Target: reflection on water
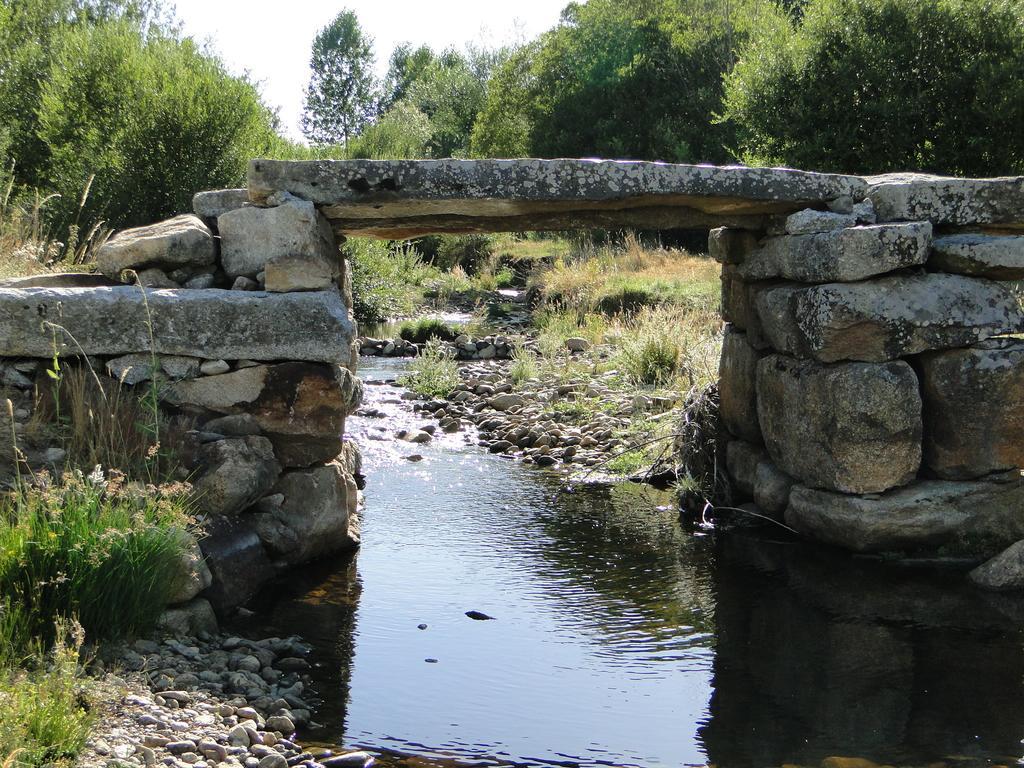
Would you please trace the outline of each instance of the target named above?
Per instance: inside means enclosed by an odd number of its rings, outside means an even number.
[[[469,448],[463,436],[445,436],[425,447],[372,439],[385,432],[420,423],[388,386],[370,385],[369,404],[390,415],[385,420],[353,419],[349,429],[364,447],[367,484],[362,549],[354,561],[325,564],[260,600],[262,630],[302,634],[316,643],[317,685],[325,703],[315,716],[325,727],[305,734],[306,742],[369,748],[401,764],[533,765],[746,766],[818,763],[827,756],[840,753],[918,765],[956,755],[1008,759],[1019,752],[1024,729],[1024,666],[1016,600],[984,603],[957,579],[942,581],[806,551],[794,544],[703,536],[682,530],[668,497],[639,486],[563,491],[542,472]],[[378,360],[363,378],[391,377],[402,363]],[[479,610],[497,619],[473,622],[464,613]],[[423,454],[422,463],[407,462],[411,453]]]

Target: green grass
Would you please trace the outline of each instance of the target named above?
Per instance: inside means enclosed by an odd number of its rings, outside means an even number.
[[[377,323],[412,312],[424,299],[424,295],[431,283],[439,278],[440,271],[425,263],[417,250],[409,244],[401,243],[397,244],[354,237],[344,245],[351,264],[354,303],[353,311],[358,322]]]
[[[108,482],[98,470],[88,477],[69,471],[61,482],[42,489],[23,488],[0,501],[0,600],[20,608],[22,619],[6,638],[12,646],[29,648],[37,638],[51,639],[55,622],[78,619],[90,639],[118,638],[151,628],[169,600],[185,549],[189,510],[180,489],[129,488],[116,477]]]
[[[459,334],[458,330],[440,319],[427,317],[414,320],[406,321],[401,324],[399,330],[399,336],[404,340],[420,344],[425,343],[433,339],[440,339],[446,341],[454,340]]]
[[[540,369],[536,353],[523,347],[517,347],[513,354],[512,362],[509,368],[509,375],[514,385],[518,386],[527,380],[539,377]]]
[[[449,396],[461,381],[453,351],[435,339],[427,342],[421,354],[411,362],[408,373],[398,380],[401,385],[420,395],[432,398]]]

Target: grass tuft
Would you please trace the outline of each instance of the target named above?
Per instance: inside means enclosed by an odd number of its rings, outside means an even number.
[[[412,391],[425,397],[440,398],[449,396],[461,381],[453,350],[435,339],[427,342],[420,355],[411,362],[408,373],[399,379],[399,383]]]
[[[424,317],[416,320],[404,321],[399,328],[399,337],[412,343],[423,344],[433,339],[438,339],[446,341],[451,341],[459,335],[457,330],[439,318]]]

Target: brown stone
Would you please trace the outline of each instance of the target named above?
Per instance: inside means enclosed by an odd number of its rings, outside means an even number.
[[[746,334],[727,328],[724,338],[719,373],[719,412],[724,425],[734,436],[759,444],[762,440],[757,411],[756,382],[757,362],[763,355],[748,344]]]
[[[828,365],[772,354],[757,363],[757,405],[761,428],[769,455],[782,471],[808,486],[849,493],[875,493],[910,482],[916,475],[921,461],[921,403],[916,375],[905,361],[882,364],[851,363]]]
[[[758,240],[756,233],[746,230],[721,227],[710,231],[708,244],[710,256],[723,265],[737,265],[742,263],[750,253],[757,248]]]
[[[951,479],[969,479],[997,471],[1024,466],[1024,341],[1016,339],[992,339],[969,348],[921,355],[920,372],[924,420],[924,464],[940,477]]]

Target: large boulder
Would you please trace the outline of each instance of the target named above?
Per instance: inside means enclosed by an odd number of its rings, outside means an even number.
[[[756,372],[758,360],[763,356],[748,343],[746,335],[728,327],[724,337],[719,374],[719,414],[726,428],[735,436],[756,443],[761,443],[761,429],[758,421],[756,387]]]
[[[184,408],[227,415],[248,414],[273,443],[278,458],[285,467],[303,467],[333,459],[341,450],[346,416],[358,407],[362,392],[361,382],[343,366],[296,362],[253,366],[223,374],[176,382],[164,389],[163,398],[168,404]]]
[[[928,264],[933,270],[1004,280],[1016,280],[1024,278],[1024,235],[990,235],[978,233],[944,235],[933,240],[932,251]]]
[[[205,220],[215,220],[220,216],[228,212],[249,204],[248,189],[243,188],[239,189],[226,189],[202,191],[195,194],[192,200],[193,212]]]
[[[340,259],[329,259],[319,254],[290,254],[271,258],[267,261],[265,267],[264,283],[266,291],[280,293],[298,291],[316,291],[337,288],[343,263]]]
[[[1012,289],[990,280],[944,274],[890,276],[857,283],[835,283],[804,287],[786,284],[758,291],[754,299],[762,333],[776,350],[825,362],[849,360],[881,362],[930,350],[967,346],[983,339],[1024,329],[1024,313]]]
[[[875,207],[879,221],[929,221],[937,225],[1021,225],[1024,211],[1024,177],[1011,177],[980,179],[954,178],[912,173],[902,173],[870,177],[868,195]]]
[[[212,584],[212,576],[197,542],[190,535],[184,548],[180,562],[180,569],[177,577],[174,581],[168,603],[174,605],[185,603],[193,599]]]
[[[257,533],[274,559],[294,566],[341,550],[354,548],[358,543],[357,525],[358,493],[354,477],[339,463],[331,463],[310,469],[290,471],[283,475],[273,490],[273,494],[283,496],[279,504],[262,504],[253,516]]]
[[[785,519],[788,525],[812,539],[860,552],[903,551],[941,553],[956,556],[990,557],[1024,537],[1024,484],[1018,471],[987,480],[967,481],[927,480],[877,496],[853,496],[795,486],[791,491]]]
[[[223,616],[253,598],[265,584],[277,574],[278,570],[270,560],[255,527],[251,514],[237,517],[222,517],[209,520],[204,527],[204,536],[199,543],[211,573],[213,583],[203,594],[212,604],[217,613]]]
[[[970,479],[996,471],[1024,467],[1024,341],[1016,339],[991,339],[969,348],[930,353],[921,356],[919,369],[920,373],[925,433],[923,449],[925,465],[940,477],[951,479]]]
[[[281,468],[275,457],[273,446],[269,440],[260,436],[248,436],[239,438],[222,439],[202,445],[196,456],[196,464],[202,473],[193,481],[193,492],[198,509],[207,515],[219,516],[236,514],[249,507],[272,488],[281,473]]]
[[[850,493],[876,493],[911,482],[920,466],[922,429],[921,404],[917,378],[906,361],[879,364],[850,363],[829,365],[772,354],[757,363],[757,409],[767,451],[779,468],[806,486]]]
[[[262,292],[230,292],[216,289],[146,290],[136,287],[122,286],[110,288],[28,289],[0,289],[0,356],[50,358],[56,354],[77,356],[81,354],[113,356],[142,352],[230,360],[300,360],[338,362],[350,360],[355,328],[347,306],[336,291],[275,294]]]
[[[289,197],[280,205],[268,208],[244,207],[228,211],[218,217],[218,228],[221,240],[221,263],[226,274],[232,279],[242,276],[253,278],[265,269],[269,260],[281,257],[302,257],[299,264],[314,264],[318,270],[327,269],[337,275],[340,269],[340,255],[335,238],[328,223],[310,202]]]
[[[808,283],[851,282],[913,266],[923,265],[928,259],[933,227],[929,222],[850,227],[817,233],[790,235],[767,238],[760,247],[750,253],[739,267],[739,274],[748,281],[778,278]]]
[[[212,232],[196,215],[187,214],[157,224],[121,231],[98,248],[96,254],[97,266],[100,272],[110,278],[119,279],[123,270],[141,271],[148,268],[170,269],[208,266],[216,262],[216,248]]]
[[[999,554],[973,569],[969,574],[970,581],[983,588],[996,591],[1024,589],[1024,539],[1015,543]]]
[[[212,635],[218,632],[218,623],[211,603],[206,598],[195,598],[186,604],[170,607],[159,617],[156,623],[156,632],[160,635],[185,638],[193,638],[199,635]]]

